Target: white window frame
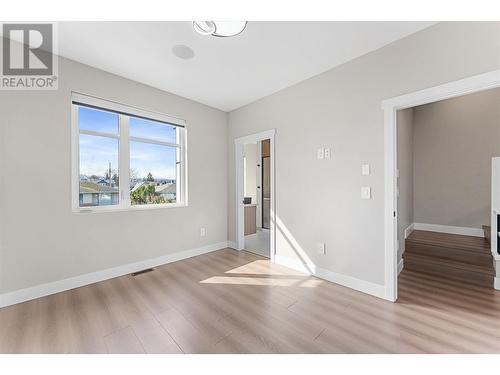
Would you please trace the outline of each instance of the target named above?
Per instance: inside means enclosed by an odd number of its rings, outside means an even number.
[[[111,212],[183,207],[188,207],[187,172],[187,129],[185,120],[171,116],[138,108],[83,94],[72,92],[71,97],[71,131],[72,163],[72,211],[76,213]],[[130,177],[130,141],[174,147],[178,150],[176,203],[132,205],[130,199],[129,181]],[[80,160],[79,140],[80,134],[103,136],[117,139],[119,143],[119,162],[118,171],[120,183],[119,190],[119,204],[115,205],[80,207],[79,200]],[[129,136],[129,117],[138,117],[170,124],[178,127],[179,144]],[[75,102],[87,106],[95,107],[106,111],[117,113],[119,120],[119,127],[118,134],[111,134],[79,129],[79,106]]]

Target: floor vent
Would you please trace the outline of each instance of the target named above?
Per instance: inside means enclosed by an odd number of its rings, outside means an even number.
[[[154,268],[148,268],[150,269],[146,269],[135,272],[130,275],[134,277],[145,273],[146,273],[154,271]]]

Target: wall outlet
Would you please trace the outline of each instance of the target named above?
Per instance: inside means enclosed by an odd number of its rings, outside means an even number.
[[[206,228],[202,227],[201,229],[200,227],[200,236],[202,236],[202,237],[206,236]]]
[[[324,152],[325,152],[324,148],[319,148],[317,151],[317,159],[324,159]]]
[[[317,246],[317,250],[318,254],[325,255],[326,255],[326,247],[325,243],[318,243]]]
[[[331,159],[331,149],[329,148],[325,148],[324,151],[324,158],[327,159]]]

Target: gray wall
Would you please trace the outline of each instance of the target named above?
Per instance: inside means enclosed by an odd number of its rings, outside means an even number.
[[[227,113],[191,101],[66,59],[59,59],[59,89],[55,91],[0,91],[0,177],[0,236],[0,293],[6,292],[184,250],[191,249],[227,240]],[[72,90],[180,117],[186,120],[188,125],[188,151],[189,207],[112,213],[74,214],[71,209],[70,96]],[[206,237],[200,237],[201,226],[208,228]]]
[[[491,188],[491,157],[500,156],[500,89],[494,89],[434,103],[414,108],[414,222],[478,228],[490,222]]]
[[[500,23],[442,23],[411,36],[230,113],[227,128],[227,113],[64,59],[60,59],[59,90],[51,92],[24,92],[0,91],[0,293],[14,290],[222,241],[235,239],[234,164],[234,138],[276,127],[277,211],[280,226],[277,238],[277,255],[310,261],[323,268],[383,285],[383,115],[380,105],[384,99],[465,77],[500,68]],[[189,208],[91,214],[75,214],[71,213],[70,90],[74,90],[184,118],[188,124],[189,170]],[[332,160],[316,160],[317,147],[332,147]],[[361,185],[371,185],[373,196],[371,200],[360,200]],[[372,176],[360,176],[361,163],[371,163]],[[314,248],[317,242],[327,243],[327,255],[318,255]],[[201,226],[207,227],[207,237],[200,238],[198,231]]]
[[[399,195],[397,201],[398,216],[397,220],[398,226],[398,239],[399,243],[398,254],[398,261],[400,260],[405,246],[405,229],[414,222],[414,191],[413,193],[414,181],[413,167],[414,159],[413,155],[414,151],[413,132],[413,108],[397,111],[397,167],[399,171],[398,184]]]
[[[307,258],[319,267],[378,284],[384,284],[384,185],[384,156],[382,100],[407,93],[500,68],[500,23],[441,23],[234,111],[229,114],[229,161],[228,230],[230,240],[235,240],[234,161],[234,138],[273,128],[277,128],[276,141],[276,212],[280,227],[277,234],[277,254],[297,260]],[[316,159],[317,147],[332,147],[333,153],[330,161]],[[361,185],[371,185],[373,198],[369,200],[360,200]],[[371,164],[372,176],[361,176],[360,165],[367,162]],[[316,253],[316,242],[326,242],[327,255]]]

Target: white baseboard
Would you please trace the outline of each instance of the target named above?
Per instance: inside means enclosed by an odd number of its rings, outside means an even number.
[[[397,270],[397,274],[399,275],[403,269],[404,267],[404,261],[402,258],[398,263]]]
[[[500,290],[500,277],[495,277],[494,280],[494,289],[499,290]]]
[[[228,247],[232,249],[238,250],[237,249],[237,245],[235,241],[228,241],[227,246]]]
[[[415,227],[415,223],[410,224],[404,231],[405,239],[408,238],[409,235],[414,231]]]
[[[480,228],[462,227],[443,225],[432,224],[420,223],[413,223],[414,230],[420,230],[437,232],[444,233],[452,234],[465,235],[479,237],[484,237],[484,231]]]
[[[312,264],[306,264],[285,256],[276,255],[275,256],[275,263],[297,270],[340,285],[368,294],[385,299],[385,290],[384,286],[331,271],[317,267]]]
[[[182,251],[151,259],[141,261],[107,269],[47,283],[7,293],[0,294],[0,307],[12,305],[26,301],[72,289],[109,279],[125,275],[145,269],[150,268],[200,255],[228,247],[228,241],[217,243],[189,250]]]
[[[405,252],[406,243],[405,239],[406,240],[413,231],[414,229],[414,223],[411,223],[404,231],[404,239],[398,239],[398,254],[402,254],[401,255]]]

